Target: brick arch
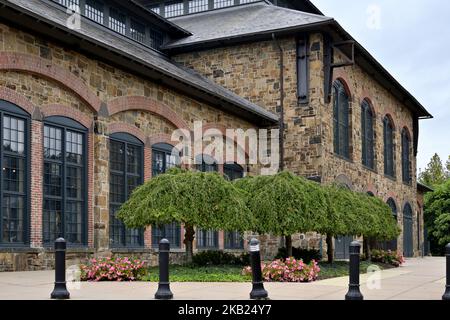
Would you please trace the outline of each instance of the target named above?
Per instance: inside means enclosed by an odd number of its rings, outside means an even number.
[[[127,123],[121,122],[115,122],[117,123],[112,123],[108,125],[107,129],[109,134],[120,133],[127,133],[135,137],[141,141],[144,145],[146,142],[146,136],[144,132],[135,126],[132,125]]]
[[[74,120],[78,122],[88,129],[93,129],[93,118],[87,115],[76,109],[64,105],[56,104],[46,105],[41,107],[41,110],[43,118],[54,116],[61,116],[69,118]]]
[[[349,83],[350,83],[345,74],[341,72],[336,72],[335,70],[335,76],[333,80],[333,84],[338,81],[342,84],[349,99],[349,102],[353,101],[352,99],[353,97],[352,92],[350,88]]]
[[[179,129],[188,129],[189,127],[185,121],[175,112],[173,110],[163,103],[147,97],[141,96],[126,96],[122,97],[119,97],[109,101],[107,106],[109,115],[111,116],[124,111],[134,110],[138,110],[147,111],[151,113],[155,114],[165,119]]]
[[[387,113],[383,118],[383,123],[385,119],[388,118],[391,123],[391,124],[393,128],[394,132],[398,129],[396,129],[396,124],[391,114],[389,113]]]
[[[170,145],[175,146],[175,143],[173,142],[179,143],[176,141],[172,141],[171,136],[172,135],[167,134],[159,133],[161,134],[156,134],[151,136],[147,138],[146,145],[150,147],[158,143],[165,143]]]
[[[96,112],[98,112],[101,106],[101,101],[93,91],[77,77],[66,69],[55,64],[50,61],[36,56],[20,53],[2,52],[0,55],[0,70],[21,71],[42,76],[50,80],[55,81],[74,92],[78,96],[88,105]]]
[[[36,109],[36,107],[24,96],[20,94],[19,94],[15,91],[6,87],[0,87],[0,99],[3,100],[7,101],[14,104],[18,106],[31,115],[33,115],[33,114]]]
[[[412,142],[412,138],[411,133],[408,127],[407,126],[403,126],[401,133],[402,135],[405,132],[410,142],[411,140]]]
[[[361,104],[365,102],[367,102],[368,105],[371,110],[371,111],[373,115],[375,121],[376,119],[376,110],[374,106],[374,104],[372,100],[372,99],[367,96],[364,99],[363,97]]]

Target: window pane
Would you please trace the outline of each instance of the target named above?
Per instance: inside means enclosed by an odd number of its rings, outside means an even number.
[[[166,4],[165,7],[165,17],[168,18],[176,16],[182,15],[184,11],[184,6],[183,2],[176,2],[178,3]]]
[[[164,36],[160,31],[153,29],[151,29],[150,32],[150,47],[157,50],[161,47],[164,41]]]
[[[46,126],[45,125],[44,132],[44,156],[46,159],[57,160],[62,160],[62,129]]]
[[[242,235],[238,232],[237,231],[233,232],[226,232],[225,235],[225,248],[228,249],[243,249],[244,247],[244,243]]]
[[[103,4],[97,1],[93,0],[86,0],[85,11],[85,13],[86,17],[98,23],[103,24],[104,22],[104,9]]]
[[[214,8],[221,8],[231,6],[234,4],[234,0],[214,0]]]
[[[66,201],[65,216],[65,237],[68,243],[75,244],[82,244],[82,209],[83,203],[80,201]]]
[[[2,225],[3,229],[2,236],[2,241],[5,243],[20,243],[24,242],[24,232],[23,228],[24,210],[24,196],[16,196],[4,195],[2,201]]]
[[[81,164],[83,161],[83,135],[79,133],[68,131],[67,130],[66,139],[66,153],[67,161],[73,163],[77,164]]]
[[[208,10],[208,0],[193,0],[189,1],[189,13],[194,13]]]
[[[218,248],[218,232],[213,230],[204,230],[200,229],[198,230],[197,231],[197,247],[203,249],[214,249]]]
[[[153,150],[152,155],[153,160],[152,163],[152,176],[154,177],[165,172],[164,159],[165,154],[164,153],[159,151]]]
[[[44,243],[51,244],[58,238],[62,236],[62,209],[61,200],[44,199],[43,225],[43,237]]]
[[[7,152],[15,153],[23,156],[25,149],[25,124],[24,120],[13,117],[8,116],[4,116],[3,141],[3,150]]]
[[[44,194],[50,196],[55,196],[60,197],[62,194],[62,178],[61,165],[52,163],[44,163]]]
[[[44,182],[43,238],[45,244],[50,245],[59,237],[64,237],[70,245],[83,245],[85,204],[84,181],[84,134],[67,129],[46,125],[44,128],[44,170],[43,174]]]
[[[70,8],[79,7],[79,0],[57,0],[55,1],[61,4],[66,7]]]
[[[129,197],[134,189],[142,183],[143,170],[141,161],[143,151],[142,147],[129,144],[125,142],[111,140],[110,143],[110,223],[110,242],[113,247],[131,246],[136,247],[143,246],[143,229],[127,229],[123,223],[114,216],[120,207]]]
[[[115,31],[124,35],[126,34],[126,16],[117,10],[111,7],[110,11],[109,24],[109,28],[110,28]]]
[[[3,161],[3,190],[13,192],[24,193],[24,180],[25,170],[24,166],[25,158],[20,158],[10,157],[5,155]]]
[[[131,20],[130,30],[130,34],[133,39],[139,42],[145,42],[145,25],[142,24],[134,20]]]
[[[181,248],[181,229],[179,223],[172,223],[161,227],[155,226],[152,227],[152,246],[157,249],[160,241],[164,238],[170,241],[170,248]]]

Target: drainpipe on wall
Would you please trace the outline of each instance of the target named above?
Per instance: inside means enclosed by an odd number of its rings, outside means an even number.
[[[279,111],[280,115],[279,120],[279,128],[280,132],[279,141],[279,145],[280,161],[279,172],[283,171],[285,166],[284,161],[285,156],[284,143],[285,122],[284,117],[285,119],[284,113],[285,115],[284,108],[284,52],[274,33],[272,33],[272,38],[275,44],[279,51],[280,55],[280,74],[279,78],[280,88],[280,100]]]

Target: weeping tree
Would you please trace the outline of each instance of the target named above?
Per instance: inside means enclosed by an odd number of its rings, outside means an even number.
[[[184,225],[185,229],[186,261],[191,264],[193,254],[194,226],[204,229],[210,229],[242,232],[253,229],[255,225],[255,220],[246,204],[246,195],[244,191],[237,188],[218,173],[207,173],[188,171],[177,169],[171,169],[165,174],[160,175],[150,180],[135,190],[127,202],[123,204],[117,214],[118,218],[122,220],[128,228],[140,228],[155,225],[162,225],[177,222]]]
[[[382,241],[395,239],[400,233],[397,223],[393,217],[391,209],[380,199],[365,194],[354,192],[340,186],[333,185],[324,187],[326,191],[328,208],[327,213],[328,222],[315,231],[327,235],[327,255],[329,264],[334,262],[334,251],[333,238],[337,236],[363,236],[369,239]]]
[[[237,187],[247,192],[247,206],[253,214],[256,220],[256,225],[254,231],[260,234],[271,234],[277,236],[284,236],[286,243],[286,247],[288,256],[292,256],[292,235],[301,232],[306,232],[314,230],[326,223],[326,198],[319,185],[286,171],[272,176],[266,176],[248,177],[234,181],[234,183]]]

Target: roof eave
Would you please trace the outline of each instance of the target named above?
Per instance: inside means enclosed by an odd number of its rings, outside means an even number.
[[[258,112],[237,103],[215,93],[199,85],[189,82],[177,76],[168,73],[164,70],[152,65],[145,61],[141,61],[135,57],[118,49],[114,48],[82,34],[78,33],[71,29],[62,26],[57,23],[30,12],[6,0],[0,0],[0,6],[2,10],[0,14],[0,19],[4,19],[10,22],[14,25],[35,33],[39,33],[49,37],[60,43],[63,42],[67,45],[75,47],[82,52],[87,52],[95,56],[99,57],[115,66],[118,66],[144,77],[173,88],[178,91],[188,96],[192,97],[235,115],[252,123],[262,126],[269,126],[278,122],[278,116],[268,111]],[[22,19],[17,19],[14,15],[14,10]],[[7,8],[12,12],[6,12]]]

